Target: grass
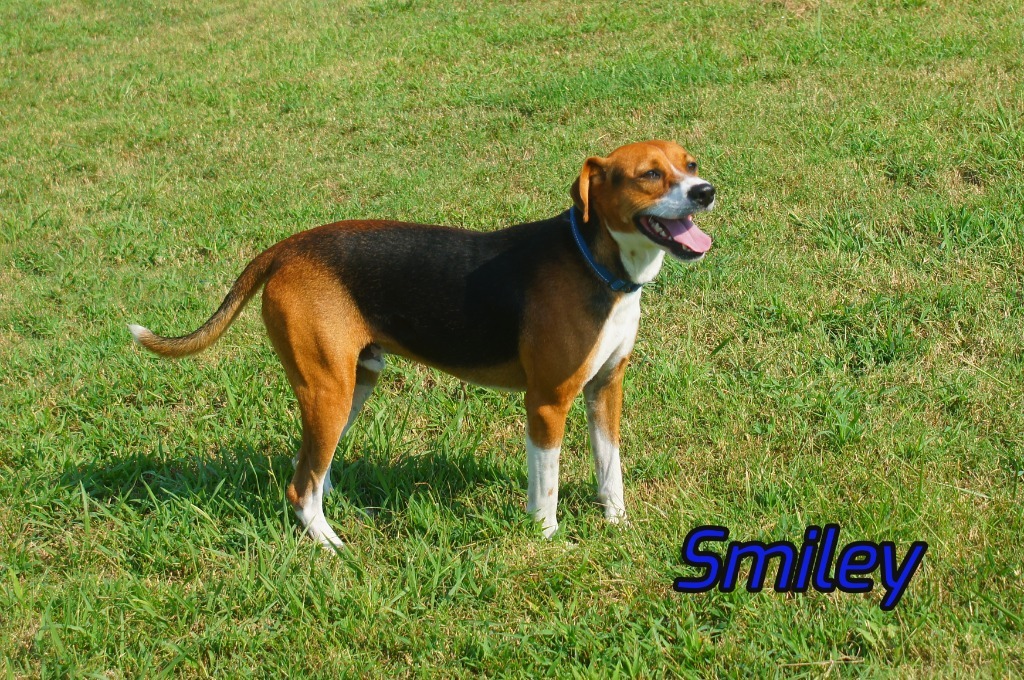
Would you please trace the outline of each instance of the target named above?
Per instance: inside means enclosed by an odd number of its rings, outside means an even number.
[[[1014,1],[582,3],[318,2],[150,3],[10,0],[0,8],[0,495],[0,668],[7,676],[554,675],[1012,675],[1024,673],[1024,353],[1024,10]],[[563,458],[562,529],[549,543],[526,518],[522,398],[477,388],[398,360],[338,454],[327,514],[350,548],[336,560],[297,535],[283,494],[299,432],[295,404],[253,309],[217,345],[194,359],[166,363],[134,348],[124,325],[136,321],[166,334],[190,330],[207,317],[248,258],[289,233],[337,219],[384,216],[487,230],[564,211],[568,187],[585,157],[649,136],[676,139],[693,151],[720,192],[719,208],[701,221],[717,243],[699,266],[667,265],[649,292],[626,388],[623,434],[629,530],[608,528],[596,508],[582,406],[573,408]],[[722,523],[740,540],[797,540],[808,523],[839,522],[845,538],[930,543],[923,567],[895,612],[879,611],[879,595],[675,594],[682,538],[696,524]]]

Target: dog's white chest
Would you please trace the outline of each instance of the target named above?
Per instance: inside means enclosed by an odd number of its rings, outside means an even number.
[[[630,353],[634,345],[640,318],[640,290],[626,295],[614,306],[601,331],[596,349],[590,358],[586,376],[587,382],[602,370],[615,366]]]

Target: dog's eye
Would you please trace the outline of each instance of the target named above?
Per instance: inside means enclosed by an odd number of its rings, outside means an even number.
[[[654,169],[645,172],[642,176],[642,178],[650,180],[659,180],[663,177],[661,171]]]
[[[692,161],[688,163],[686,167],[687,171],[692,173],[696,173],[698,167],[696,162]]]

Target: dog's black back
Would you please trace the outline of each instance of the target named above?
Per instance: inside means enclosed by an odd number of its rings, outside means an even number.
[[[423,360],[449,367],[492,366],[513,360],[517,357],[520,329],[529,290],[545,284],[540,278],[548,262],[573,267],[585,266],[573,240],[566,213],[551,219],[518,225],[494,232],[484,233],[448,227],[389,222],[341,222],[304,232],[296,248],[329,268],[348,288],[365,319]],[[611,309],[612,295],[602,286],[594,286],[592,298],[594,313],[603,317]]]

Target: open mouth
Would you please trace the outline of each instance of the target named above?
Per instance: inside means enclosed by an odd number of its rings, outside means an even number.
[[[690,214],[677,219],[671,219],[649,215],[641,215],[636,218],[637,228],[648,238],[657,244],[667,249],[676,257],[683,260],[695,260],[703,256],[710,248],[712,244],[712,239],[695,225]]]

